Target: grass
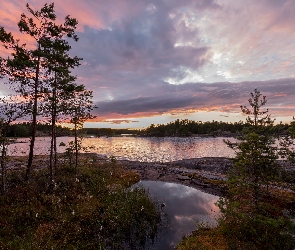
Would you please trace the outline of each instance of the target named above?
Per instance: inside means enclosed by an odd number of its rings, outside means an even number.
[[[160,219],[160,214],[156,203],[152,201],[146,192],[142,189],[130,189],[129,187],[140,179],[138,175],[115,163],[100,163],[92,159],[83,158],[76,171],[66,165],[60,166],[53,182],[49,182],[47,168],[40,169],[37,165],[28,184],[24,182],[24,171],[9,171],[8,175],[9,185],[7,193],[0,196],[0,249],[119,249],[123,248],[132,249],[139,249],[154,238],[157,232],[157,225]]]
[[[224,236],[218,227],[214,228],[212,228],[204,226],[199,226],[197,230],[193,232],[190,236],[185,237],[177,246],[177,250],[197,250],[195,249],[202,250],[224,250],[228,249],[226,241]]]

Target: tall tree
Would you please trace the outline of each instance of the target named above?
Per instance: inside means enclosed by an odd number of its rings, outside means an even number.
[[[233,166],[228,175],[228,194],[226,198],[220,198],[218,204],[221,210],[222,215],[219,221],[228,242],[230,249],[293,249],[295,243],[290,230],[292,223],[282,215],[282,211],[272,203],[272,199],[267,188],[270,180],[276,180],[279,176],[280,170],[277,161],[279,154],[279,149],[275,144],[275,140],[274,135],[270,133],[273,122],[267,110],[263,111],[262,108],[266,103],[266,97],[262,95],[256,88],[249,99],[250,108],[241,105],[242,112],[248,115],[247,120],[247,126],[243,131],[237,142],[226,141],[227,145],[235,151],[236,155],[233,161]]]
[[[71,92],[75,91],[76,84],[74,82],[76,79],[76,77],[71,75],[70,69],[80,65],[79,61],[82,59],[75,57],[70,57],[68,53],[71,47],[67,41],[63,39],[62,34],[65,29],[68,31],[69,28],[64,26],[59,26],[55,28],[58,32],[59,36],[55,37],[48,41],[49,47],[50,48],[49,53],[50,57],[48,57],[49,67],[48,73],[52,76],[47,80],[48,88],[46,92],[46,100],[45,105],[42,105],[44,109],[44,113],[50,115],[51,131],[50,163],[50,167],[51,179],[53,175],[53,168],[56,173],[57,163],[56,126],[59,118],[63,116],[67,113],[67,105],[65,105],[68,101],[72,94]]]
[[[274,122],[275,121],[269,117],[268,110],[260,110],[266,103],[266,97],[261,95],[262,94],[256,89],[251,94],[251,98],[249,99],[250,109],[245,106],[241,106],[242,112],[248,116],[246,120],[247,127],[245,127],[240,137],[238,137],[239,142],[234,143],[228,140],[225,143],[236,152],[236,156],[234,159],[233,169],[230,176],[231,182],[234,186],[238,186],[239,188],[243,188],[245,192],[250,192],[250,195],[253,199],[254,204],[257,205],[264,185],[268,186],[269,181],[275,177],[278,173],[279,167],[277,163],[278,155],[278,149],[275,145],[275,139],[274,135],[270,133]]]
[[[76,19],[66,16],[64,24],[59,25],[55,24],[56,16],[54,9],[54,3],[50,4],[45,4],[40,11],[35,11],[27,4],[27,9],[30,14],[30,18],[24,14],[22,14],[18,25],[20,32],[28,35],[34,39],[35,43],[35,49],[27,48],[25,44],[20,45],[19,40],[15,40],[11,34],[6,32],[3,27],[0,27],[0,38],[4,45],[4,47],[12,51],[12,57],[5,60],[2,68],[5,68],[5,73],[8,77],[15,91],[27,99],[32,103],[32,109],[30,110],[32,125],[32,130],[26,177],[28,181],[30,174],[34,152],[34,148],[36,133],[37,117],[40,113],[38,107],[40,100],[45,97],[46,83],[50,77],[52,77],[50,68],[52,68],[52,53],[54,41],[58,40],[63,42],[63,38],[68,37],[77,40],[77,37],[74,31],[78,22]]]

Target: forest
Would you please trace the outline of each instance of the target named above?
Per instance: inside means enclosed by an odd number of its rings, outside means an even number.
[[[160,124],[156,125],[152,124],[147,128],[140,131],[141,134],[147,136],[156,136],[160,137],[165,136],[190,136],[195,135],[218,136],[236,136],[249,126],[249,124],[242,121],[231,123],[219,121],[208,121],[204,122],[200,121],[188,120],[187,119],[181,120],[178,119],[172,122],[165,124]],[[279,123],[271,127],[271,133],[279,135],[283,135],[287,133],[290,126],[290,124]]]
[[[231,123],[219,121],[208,121],[204,122],[191,120],[182,120],[176,119],[175,121],[165,124],[158,124],[156,125],[152,124],[148,127],[144,129],[130,129],[94,128],[83,128],[79,129],[79,134],[86,136],[96,136],[94,137],[106,136],[110,137],[115,136],[121,136],[122,134],[136,136],[164,137],[166,136],[173,137],[178,136],[182,137],[193,136],[219,136],[228,137],[230,136],[235,137],[250,125],[242,121]],[[31,123],[25,122],[20,123],[16,123],[8,125],[6,135],[9,137],[28,137],[31,133]],[[291,124],[281,122],[281,123],[273,125],[269,131],[277,136],[289,134],[289,129]],[[36,128],[37,136],[51,136],[51,124],[37,123]],[[74,136],[74,130],[66,126],[56,125],[56,136]]]

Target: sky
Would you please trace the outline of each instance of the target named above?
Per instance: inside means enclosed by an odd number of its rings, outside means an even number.
[[[201,121],[223,121],[227,122],[244,121],[246,117],[241,114],[240,105],[247,105],[250,94],[256,88],[267,97],[267,108],[275,121],[290,122],[295,112],[295,0],[287,0],[140,0],[56,0],[54,4],[59,23],[68,15],[77,18],[79,23],[76,31],[80,41],[71,43],[72,47],[70,54],[83,58],[80,66],[71,72],[77,76],[77,83],[84,84],[89,90],[93,90],[93,100],[97,107],[92,113],[98,117],[91,122],[86,122],[85,127],[138,128],[144,128],[152,124],[162,124],[179,119],[185,119]],[[27,14],[26,3],[34,10],[40,9],[47,1],[41,0],[0,0],[0,25],[30,46],[34,46],[33,41],[20,36],[17,26],[21,13]],[[0,84],[0,96],[5,96],[10,92],[5,85]],[[0,47],[0,56],[6,56],[6,52]]]

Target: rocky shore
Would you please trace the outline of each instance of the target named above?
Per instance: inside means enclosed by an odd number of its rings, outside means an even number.
[[[227,180],[227,173],[233,164],[229,158],[219,157],[205,157],[203,158],[195,158],[163,163],[157,162],[143,162],[135,161],[119,160],[118,162],[128,167],[140,175],[141,180],[151,180],[169,182],[178,183],[192,187],[214,195],[224,196],[226,192],[227,188],[225,181]],[[282,161],[278,161],[285,173],[291,173],[291,176],[295,176],[295,164],[288,164]],[[292,183],[281,183],[278,187],[275,183],[269,186],[275,189],[291,191]]]
[[[225,182],[227,178],[227,173],[232,165],[230,158],[218,157],[206,157],[202,158],[194,158],[162,163],[160,162],[146,162],[123,160],[114,160],[119,164],[124,165],[140,175],[141,180],[149,180],[179,183],[185,185],[201,190],[208,193],[221,196],[225,195],[227,187]],[[26,158],[22,157],[11,157],[11,161],[7,164],[7,168],[11,170],[20,170],[26,168]],[[33,163],[35,169],[42,168],[48,165],[48,157],[44,156],[35,156]],[[83,154],[82,157],[95,160],[101,162],[113,161],[108,157],[96,154]],[[285,170],[293,172],[292,176],[295,176],[295,166],[286,164],[282,162],[279,162]],[[60,162],[64,162],[64,158],[60,154]],[[291,189],[287,187],[286,189]]]
[[[151,180],[178,183],[199,189],[208,193],[216,195],[224,195],[226,188],[225,183],[227,170],[231,167],[231,162],[228,158],[218,157],[206,157],[202,158],[187,159],[176,161],[163,163],[155,162],[143,162],[135,161],[119,160],[118,163],[123,164],[139,174],[142,180]]]

